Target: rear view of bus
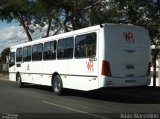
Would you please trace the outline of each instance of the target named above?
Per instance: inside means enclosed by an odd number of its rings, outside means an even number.
[[[101,44],[103,44],[101,49],[100,52],[103,52],[101,57],[102,65],[100,69],[101,71],[101,79],[100,83],[101,87],[123,87],[142,86],[146,86],[150,84],[150,40],[148,32],[146,28],[130,25],[106,25],[103,30],[104,30],[104,38]]]

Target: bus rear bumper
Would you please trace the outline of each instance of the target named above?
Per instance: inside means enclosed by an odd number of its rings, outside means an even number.
[[[101,79],[102,79],[100,85],[101,83],[100,87],[102,88],[103,87],[127,87],[142,86],[146,86],[150,84],[150,81],[151,77],[149,76],[142,77],[130,78],[132,77],[128,78],[118,78],[110,77],[102,76]]]

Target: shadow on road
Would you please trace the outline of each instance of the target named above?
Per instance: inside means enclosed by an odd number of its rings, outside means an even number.
[[[26,85],[22,88],[35,89],[37,91],[41,91],[44,92],[42,91],[47,92],[51,92],[52,90],[53,89],[49,86],[36,85],[32,84],[24,84]]]
[[[95,91],[84,92],[82,91],[68,91],[64,94],[67,96],[78,96],[87,98],[97,100],[106,101],[122,103],[139,104],[160,104],[160,88],[144,87],[142,88],[111,88]]]
[[[122,103],[139,104],[160,104],[160,88],[146,87],[139,87],[135,88],[108,88],[99,90],[89,91],[79,91],[75,90],[65,89],[63,94],[62,97],[65,96],[75,96],[80,97],[87,98],[95,100],[106,101]],[[42,92],[44,91],[46,94],[46,92],[50,93],[52,92],[52,88],[47,86],[31,85],[26,85],[25,88],[34,89],[35,89]]]

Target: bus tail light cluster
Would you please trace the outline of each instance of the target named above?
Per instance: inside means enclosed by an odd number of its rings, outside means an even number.
[[[102,75],[111,77],[112,76],[111,73],[110,65],[108,61],[104,60],[102,62],[102,72],[101,73]]]
[[[151,74],[151,63],[149,61],[147,72],[146,74],[147,76]]]

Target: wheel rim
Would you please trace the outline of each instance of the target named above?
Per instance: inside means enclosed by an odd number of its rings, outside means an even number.
[[[21,83],[21,79],[19,75],[17,78],[17,82],[19,86]]]
[[[60,90],[61,85],[59,80],[57,79],[56,78],[54,85],[54,90],[55,92],[59,92]]]

